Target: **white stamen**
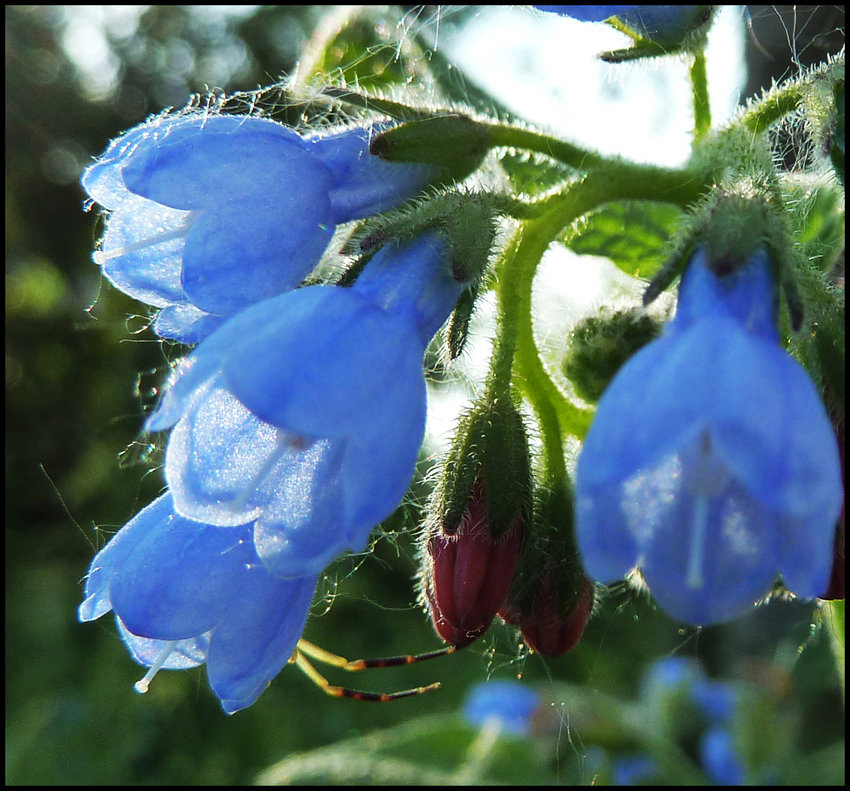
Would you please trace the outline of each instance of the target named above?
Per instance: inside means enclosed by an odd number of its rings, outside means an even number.
[[[98,265],[104,265],[109,259],[119,257],[146,247],[186,236],[196,217],[197,212],[189,212],[183,221],[174,228],[137,241],[130,244],[107,251],[99,250],[94,252],[93,261]]]
[[[226,505],[228,510],[235,513],[243,510],[248,500],[256,490],[260,483],[271,471],[284,453],[293,451],[299,453],[307,449],[312,445],[312,441],[279,428],[277,435],[275,447],[260,468],[244,486],[237,497]]]
[[[701,588],[705,583],[702,573],[706,535],[706,528],[708,520],[709,498],[705,496],[700,496],[695,499],[689,559],[686,580],[687,587],[694,589]]]
[[[134,690],[140,694],[145,694],[148,690],[151,682],[164,663],[172,652],[177,641],[168,641],[157,656],[153,664],[143,678],[138,681],[134,686]]]

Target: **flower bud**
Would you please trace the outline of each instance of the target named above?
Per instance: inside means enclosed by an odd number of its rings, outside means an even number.
[[[535,513],[534,531],[521,557],[515,581],[499,614],[503,621],[518,627],[530,648],[545,656],[559,656],[569,651],[578,643],[592,611],[594,600],[594,585],[584,572],[575,544],[571,498],[562,487],[538,496]]]
[[[513,579],[523,535],[522,520],[517,516],[508,531],[498,538],[493,537],[487,521],[487,506],[480,478],[476,483],[466,512],[457,531],[449,536],[439,530],[427,540],[427,554],[430,561],[430,582],[427,595],[435,630],[448,643],[461,647],[473,642],[487,629],[504,601]]]
[[[463,417],[437,486],[432,496],[423,536],[421,589],[423,604],[429,609],[437,633],[451,645],[466,646],[484,633],[503,604],[513,579],[530,511],[530,467],[525,429],[520,415],[509,395],[481,400]]]
[[[577,597],[573,599],[572,607],[561,608],[555,577],[555,569],[548,565],[540,575],[531,611],[527,614],[508,606],[499,613],[505,622],[518,626],[525,641],[531,649],[545,656],[559,656],[569,651],[578,643],[591,613],[594,597],[592,582],[585,576],[582,581]]]
[[[375,137],[370,146],[370,153],[392,162],[412,162],[433,164],[442,167],[448,176],[448,181],[461,181],[478,167],[491,146],[488,128],[465,115],[448,114],[409,121]]]
[[[660,334],[661,323],[642,310],[631,309],[612,313],[608,312],[591,317],[578,324],[571,334],[569,350],[562,364],[563,372],[573,385],[579,396],[589,402],[596,402],[622,365],[636,352]]]

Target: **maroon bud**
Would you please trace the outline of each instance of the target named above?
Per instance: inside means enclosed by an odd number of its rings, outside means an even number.
[[[579,641],[590,615],[594,598],[592,582],[585,576],[577,595],[565,612],[560,604],[552,567],[547,565],[539,578],[530,613],[525,615],[515,603],[509,604],[498,614],[505,622],[519,627],[524,639],[531,649],[545,656],[559,656],[571,650]]]
[[[541,578],[532,615],[520,615],[519,626],[523,637],[532,649],[545,656],[559,656],[569,651],[578,643],[589,617],[593,601],[593,590],[591,582],[586,578],[573,608],[565,617],[559,614],[558,602],[551,571],[547,571]]]
[[[513,580],[522,540],[522,519],[518,516],[498,539],[492,536],[487,516],[487,504],[482,481],[478,478],[458,529],[451,536],[439,531],[428,539],[427,550],[431,568],[426,593],[435,629],[446,642],[459,647],[468,645],[484,633],[503,604]]]

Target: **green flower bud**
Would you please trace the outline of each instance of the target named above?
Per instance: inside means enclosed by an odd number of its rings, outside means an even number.
[[[447,114],[409,121],[376,136],[369,147],[371,153],[389,161],[418,162],[433,164],[444,168],[450,181],[460,181],[479,167],[490,148],[490,135],[487,126],[477,122],[467,116],[458,114]]]
[[[659,335],[661,331],[661,322],[639,308],[612,312],[606,311],[580,322],[571,333],[569,349],[562,365],[562,370],[567,379],[572,383],[578,395],[585,400],[592,403],[598,401],[602,393],[624,363],[641,348]]]

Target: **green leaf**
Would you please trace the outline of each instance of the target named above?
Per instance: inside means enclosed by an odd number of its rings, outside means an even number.
[[[586,217],[583,223],[566,238],[565,243],[570,249],[579,254],[609,257],[617,267],[627,274],[637,277],[651,278],[666,260],[666,244],[675,229],[682,212],[671,205],[645,201],[626,201],[610,204]]]
[[[515,192],[531,197],[535,197],[552,189],[562,185],[567,181],[575,177],[575,171],[563,164],[543,156],[532,153],[525,153],[507,152],[500,159],[500,163],[508,177],[512,187]]]
[[[318,749],[289,756],[264,772],[256,781],[258,785],[337,784],[392,785],[552,784],[555,779],[541,764],[532,740],[501,734],[487,734],[470,726],[454,715],[442,715],[412,721],[393,727],[358,736]],[[482,742],[487,742],[483,753]]]

